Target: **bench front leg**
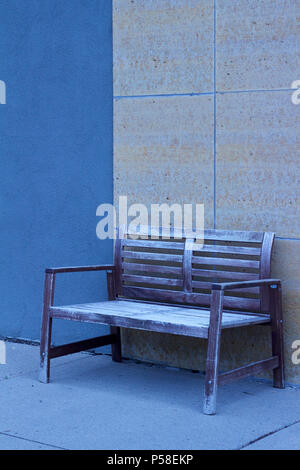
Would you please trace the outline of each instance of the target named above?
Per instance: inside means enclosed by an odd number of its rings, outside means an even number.
[[[40,374],[39,378],[40,382],[45,383],[49,383],[50,373],[50,347],[51,343],[52,321],[49,310],[50,306],[53,305],[54,290],[55,284],[55,273],[46,273],[45,277],[44,292],[43,312],[42,321],[41,337],[40,348]]]
[[[216,413],[216,405],[218,381],[219,357],[220,353],[221,331],[222,320],[223,302],[224,292],[221,290],[212,290],[211,301],[210,324],[209,328],[207,356],[205,380],[205,385],[204,406],[203,410],[204,414],[212,415]]]

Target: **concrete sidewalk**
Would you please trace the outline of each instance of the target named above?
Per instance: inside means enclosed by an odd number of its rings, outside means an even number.
[[[121,364],[112,362],[110,356],[82,353],[52,360],[51,384],[38,383],[39,347],[7,342],[7,365],[0,365],[0,449],[106,449],[110,450],[145,449],[300,449],[300,389],[288,387],[284,390],[275,389],[269,384],[249,379],[221,387],[219,391],[218,414],[214,416],[202,415],[203,376],[192,372],[125,361]]]

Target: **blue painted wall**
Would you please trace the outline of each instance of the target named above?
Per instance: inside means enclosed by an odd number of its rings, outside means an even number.
[[[45,266],[92,264],[112,261],[112,245],[111,241],[101,241],[96,238],[96,208],[101,202],[112,202],[112,21],[110,0],[0,0],[0,79],[7,83],[7,105],[0,105],[1,218],[0,271],[0,337],[39,339],[44,271]],[[89,274],[58,275],[56,303],[94,301],[106,295],[104,274]],[[54,342],[97,334],[105,327],[58,321],[54,329]]]

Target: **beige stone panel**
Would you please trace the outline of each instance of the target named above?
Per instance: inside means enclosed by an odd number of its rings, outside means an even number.
[[[296,340],[300,340],[300,241],[296,240],[276,240],[274,250],[272,276],[282,279],[283,307],[285,358],[287,381],[300,384],[300,364],[293,364],[292,359],[292,352],[293,354],[292,343]]]
[[[276,240],[274,248],[272,264],[272,276],[282,279],[283,303],[284,335],[285,365],[286,369],[286,379],[288,383],[300,384],[300,364],[292,364],[292,342],[300,339],[300,241]],[[195,370],[203,371],[205,367],[207,340],[139,331],[123,330],[123,352],[126,357]],[[269,326],[253,326],[222,331],[220,371],[232,369],[271,356],[271,335]],[[259,375],[262,378],[272,379],[272,372]]]
[[[291,93],[285,92],[261,92],[218,95],[217,100],[217,141],[216,186],[217,228],[229,229],[274,231],[278,237],[300,237],[300,167],[299,163],[300,151],[299,127],[300,121],[300,107],[291,103]]]
[[[113,49],[114,71],[114,95],[176,94],[180,93],[203,92],[213,91],[213,0],[113,0]]]
[[[129,204],[138,203],[146,204],[149,209],[151,204],[196,203],[205,205],[205,222],[207,227],[213,227],[213,101],[211,96],[192,96],[194,97],[140,98],[134,99],[130,98],[115,100],[114,111],[114,195],[116,204],[120,195],[127,195]]]
[[[298,0],[218,0],[217,5],[217,87],[218,91],[232,90],[263,89],[290,88],[293,81],[299,78],[299,37],[300,27],[299,23],[300,5]]]

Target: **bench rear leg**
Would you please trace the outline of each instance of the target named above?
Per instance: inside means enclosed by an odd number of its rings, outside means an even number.
[[[270,302],[271,318],[272,340],[272,356],[278,356],[279,364],[277,368],[273,370],[273,386],[277,388],[285,388],[284,365],[283,333],[282,306],[282,300],[281,285],[271,285],[270,288]]]
[[[209,332],[208,339],[207,360],[206,364],[205,387],[203,413],[209,415],[214,415],[216,412],[216,406],[218,383],[219,355],[220,356],[221,329],[222,319],[223,297],[223,292],[219,291],[213,290],[212,295]]]
[[[118,327],[113,326],[109,328],[111,333],[112,334],[116,336],[116,342],[112,343],[112,360],[115,362],[120,362],[122,361],[121,344],[121,339],[120,328]]]

